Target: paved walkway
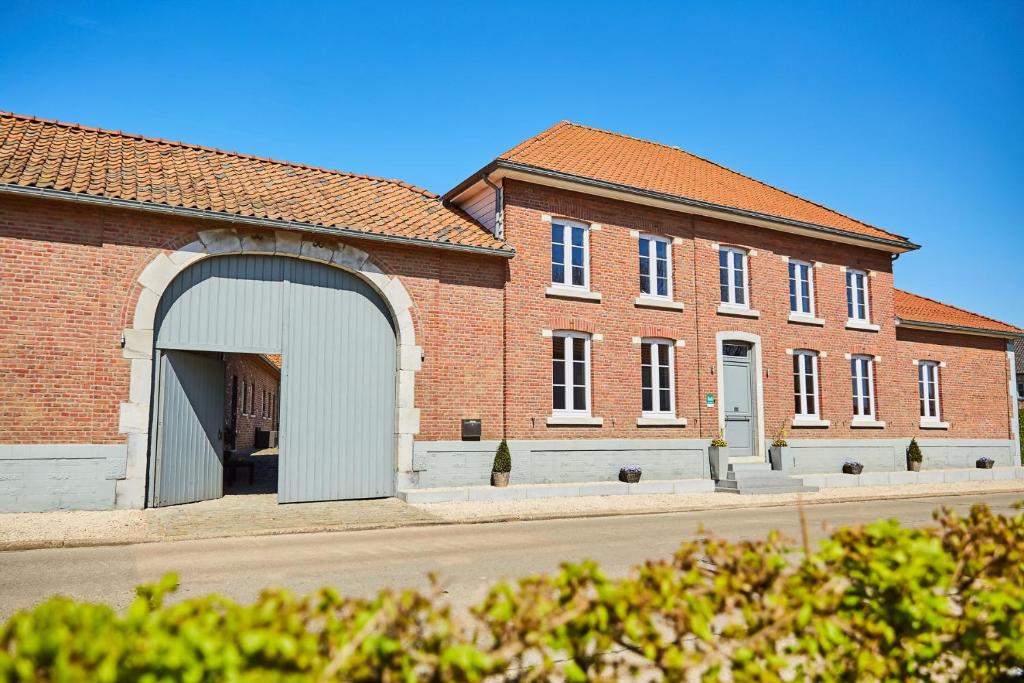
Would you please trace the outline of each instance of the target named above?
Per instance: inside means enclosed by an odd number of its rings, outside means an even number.
[[[645,514],[676,511],[743,509],[791,505],[799,500],[810,505],[846,501],[897,500],[924,496],[1014,492],[1024,500],[1024,480],[912,486],[869,486],[823,490],[817,493],[744,496],[721,493],[708,493],[554,498],[489,502],[467,502],[412,505],[393,499],[278,505],[274,494],[229,495],[213,501],[155,509],[87,512],[0,513],[0,550],[64,547],[331,531],[348,531],[412,526]]]
[[[621,575],[646,559],[668,557],[683,540],[697,537],[701,526],[726,538],[763,538],[769,529],[778,529],[794,540],[800,537],[799,512],[794,504],[757,509],[726,509],[662,514],[442,526],[157,543],[129,546],[49,549],[0,553],[0,619],[58,592],[81,599],[108,602],[121,609],[131,601],[135,584],[154,581],[168,571],[178,572],[183,585],[179,596],[197,596],[214,592],[250,602],[263,587],[279,585],[304,594],[328,584],[350,595],[371,595],[382,588],[427,587],[427,572],[437,571],[450,601],[458,609],[480,601],[488,587],[499,579],[555,570],[560,562],[594,558],[610,575]],[[1001,513],[1010,513],[1021,493],[982,494],[906,499],[872,503],[853,502],[812,505],[805,508],[811,535],[818,539],[831,527],[892,517],[911,527],[930,524],[932,511],[947,504],[965,511],[971,504],[985,502]]]

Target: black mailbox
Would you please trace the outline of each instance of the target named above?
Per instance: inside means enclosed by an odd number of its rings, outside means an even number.
[[[479,441],[481,437],[481,419],[462,419],[462,424],[461,437],[463,441]]]

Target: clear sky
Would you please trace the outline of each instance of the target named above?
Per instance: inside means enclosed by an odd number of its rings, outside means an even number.
[[[564,118],[677,146],[907,237],[925,246],[896,263],[896,285],[1024,326],[1024,237],[1020,208],[1024,184],[1024,2],[728,2],[682,3],[608,2],[325,3],[317,9],[310,3],[19,2],[5,5],[0,22],[0,109],[173,139],[361,173],[395,177],[442,193],[507,148]]]

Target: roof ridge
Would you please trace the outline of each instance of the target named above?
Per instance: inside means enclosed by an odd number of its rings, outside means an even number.
[[[883,232],[887,234],[905,241],[910,241],[907,237],[883,228],[868,223],[832,208],[771,184],[730,168],[712,160],[685,150],[680,147],[627,134],[569,121],[560,122],[578,128],[582,128],[679,152],[761,185],[840,216],[866,227]],[[554,126],[526,142],[539,141],[543,135],[554,131],[559,126]]]
[[[77,123],[26,115],[0,110],[0,118],[10,118],[26,121],[60,126],[68,129],[86,131],[184,148],[198,150],[242,159],[269,162],[277,165],[333,174],[342,176],[389,183],[417,192],[431,199],[439,199],[440,195],[429,190],[411,184],[401,180],[350,172],[266,157],[176,140],[171,140],[140,134],[101,128]]]
[[[984,314],[979,313],[923,295],[918,294],[894,287],[895,291],[940,305],[952,308],[958,311],[982,318],[986,320],[1016,329],[1022,329],[1015,325],[992,317]]]
[[[499,159],[505,157],[513,152],[521,151],[526,149],[534,144],[539,142],[552,134],[556,131],[566,126],[570,126],[579,125],[564,119],[545,129],[539,133],[525,140],[518,143],[498,156]]]

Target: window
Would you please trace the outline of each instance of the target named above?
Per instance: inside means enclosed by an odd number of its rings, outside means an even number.
[[[243,378],[242,385],[242,400],[241,415],[247,415],[248,411],[248,397],[249,387],[247,382]]]
[[[255,386],[250,383],[249,386],[249,393],[248,414],[251,416],[255,416]]]
[[[589,287],[588,259],[589,241],[589,230],[582,225],[552,222],[552,284],[585,289]]]
[[[748,307],[746,267],[747,269],[747,255],[744,251],[733,248],[719,248],[721,303],[744,307]]]
[[[639,238],[639,254],[640,292],[645,295],[671,299],[672,295],[671,278],[671,242],[665,238],[644,235]]]
[[[848,311],[848,319],[867,322],[869,318],[868,291],[867,283],[869,279],[866,272],[855,270],[848,270],[846,274],[846,280]]]
[[[1017,392],[1018,398],[1024,400],[1024,375],[1018,375],[1017,380]]]
[[[647,417],[675,417],[674,388],[674,369],[673,356],[674,342],[670,340],[656,339],[644,339],[641,346],[642,414]]]
[[[818,382],[818,354],[811,351],[796,351],[793,355],[793,360],[795,415],[801,417],[818,418],[819,414],[818,394],[817,390]]]
[[[567,332],[557,332],[553,334],[552,377],[552,404],[553,414],[570,415],[589,415],[590,411],[590,339],[589,335]]]
[[[920,406],[920,414],[922,421],[931,422],[940,422],[939,385],[938,380],[939,364],[931,361],[923,361],[918,364],[918,374]]]
[[[790,260],[789,265],[789,277],[790,309],[792,313],[814,316],[813,281],[813,266],[809,263]]]
[[[267,392],[265,388],[261,392],[261,414],[263,418],[268,418],[268,407]]]
[[[851,361],[851,369],[853,408],[854,419],[869,420],[875,420],[875,405],[873,375],[873,359],[869,356],[852,356]]]

